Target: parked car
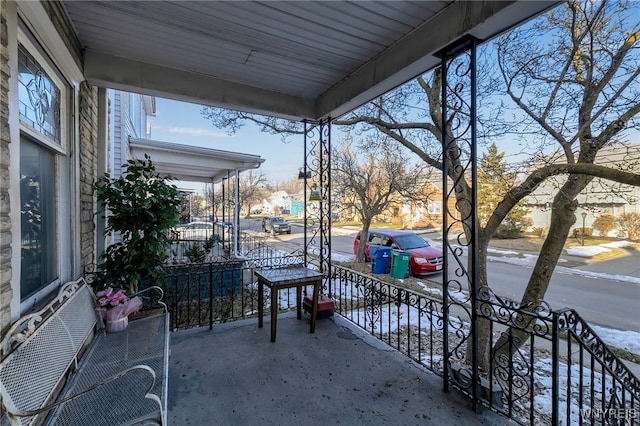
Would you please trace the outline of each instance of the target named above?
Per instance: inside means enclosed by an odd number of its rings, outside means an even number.
[[[283,217],[279,216],[265,216],[262,221],[262,228],[264,232],[269,232],[273,235],[285,233],[290,234],[291,232],[291,226],[289,222],[285,221]]]
[[[422,276],[440,272],[443,266],[443,254],[440,250],[431,246],[424,238],[412,231],[377,229],[369,229],[369,237],[364,250],[366,261],[371,261],[369,250],[369,245],[377,245],[389,247],[409,252],[411,254],[409,265],[412,275],[418,276]],[[355,238],[353,248],[354,254],[357,254],[360,243],[360,231]]]
[[[208,222],[193,222],[178,226],[173,233],[177,235],[177,239],[182,240],[206,240],[212,237],[214,227],[212,223]]]

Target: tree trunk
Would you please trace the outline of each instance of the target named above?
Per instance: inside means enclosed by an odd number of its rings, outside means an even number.
[[[571,175],[558,192],[553,203],[549,231],[541,249],[540,253],[520,303],[521,309],[528,312],[535,313],[540,307],[549,286],[550,280],[562,252],[571,228],[576,222],[575,212],[578,206],[576,197],[594,177],[585,175]],[[536,325],[536,316],[519,315],[515,320],[518,327],[511,327],[505,335],[499,339],[494,348],[494,356],[508,355],[510,348],[508,342],[508,336],[512,336],[511,350],[520,348],[528,340],[529,334],[521,329],[530,330]]]
[[[360,242],[357,253],[356,258],[356,262],[365,262],[365,256],[364,252],[365,246],[368,240],[368,236],[371,223],[372,219],[363,218],[362,223],[363,227],[360,233]]]
[[[488,284],[487,269],[487,251],[489,239],[479,236],[477,249],[477,260],[476,267],[478,271],[478,279],[476,293],[477,304],[471,308],[478,312],[483,311],[484,295],[488,293],[489,288]],[[477,331],[478,341],[477,349],[478,361],[481,369],[488,371],[490,365],[490,361],[492,340],[490,337],[490,321],[487,319],[479,318]],[[466,349],[466,358],[470,366],[473,358],[473,335],[470,333]],[[472,256],[469,256],[469,261],[468,270],[472,272]]]

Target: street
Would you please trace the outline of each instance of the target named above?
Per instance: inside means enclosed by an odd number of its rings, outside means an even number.
[[[581,275],[579,270],[557,267],[554,273],[545,300],[550,304],[552,309],[567,307],[575,309],[585,320],[592,324],[615,329],[640,332],[640,285],[612,277],[620,272],[615,271],[615,261],[611,260],[588,266],[590,271],[597,271],[608,275],[598,278]],[[510,264],[493,257],[488,264],[488,274],[491,288],[498,294],[519,301],[532,271],[532,266]],[[290,252],[302,248],[304,240],[302,226],[293,226],[292,233],[269,237],[268,243],[277,248]],[[337,228],[332,234],[332,251],[334,256],[352,256],[353,240],[357,231],[347,231]],[[259,221],[249,220],[243,222],[243,227],[259,231]],[[434,275],[428,278],[433,282],[442,283],[442,275]],[[455,278],[455,274],[450,265],[449,275],[451,279]],[[637,256],[640,264],[640,253],[634,249],[632,256]],[[434,246],[441,247],[441,243],[433,241],[426,237]],[[461,258],[466,262],[466,257]]]

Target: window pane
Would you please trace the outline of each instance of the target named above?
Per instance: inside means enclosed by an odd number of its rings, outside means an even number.
[[[55,193],[55,173],[54,156],[51,152],[24,138],[21,140],[20,171],[21,234],[21,299],[28,297],[57,278],[57,270]]]
[[[54,141],[60,144],[60,90],[29,52],[20,43],[19,47],[18,64],[19,96],[20,110],[19,117],[22,122]]]

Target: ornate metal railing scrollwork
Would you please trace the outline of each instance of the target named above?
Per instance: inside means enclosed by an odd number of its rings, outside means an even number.
[[[311,257],[316,258],[318,268],[324,276],[322,292],[332,297],[331,279],[330,281],[331,261],[330,257],[331,251],[331,174],[330,167],[331,145],[331,117],[315,121],[305,120],[304,145],[304,163],[302,175],[304,179],[304,227],[305,265],[312,264]]]
[[[442,106],[443,114],[441,126],[442,131],[443,167],[443,232],[444,258],[443,285],[445,322],[444,349],[446,359],[444,389],[448,390],[448,379],[453,380],[457,385],[471,394],[475,410],[478,399],[478,389],[473,384],[479,382],[478,369],[478,346],[476,304],[478,281],[476,262],[477,235],[476,222],[476,169],[477,163],[475,125],[475,77],[475,59],[476,39],[468,38],[440,52],[442,71]],[[470,374],[456,374],[461,370],[456,368],[455,374],[449,374],[448,368],[455,365],[466,365],[470,370]],[[453,207],[449,203],[450,198],[456,200]],[[462,258],[466,249],[467,264]],[[472,342],[472,348],[467,348],[468,342]],[[449,341],[453,331],[454,341]]]

